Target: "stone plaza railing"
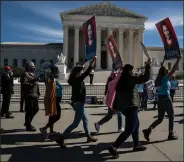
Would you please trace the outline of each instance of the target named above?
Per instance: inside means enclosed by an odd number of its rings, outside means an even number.
[[[104,98],[105,84],[103,83],[95,83],[92,85],[86,83],[86,92],[87,96],[95,96],[99,99],[97,100],[103,100]],[[61,83],[63,87],[63,95],[62,100],[67,101],[69,101],[71,98],[71,92],[72,94],[71,86],[66,83]],[[179,84],[179,88],[180,89],[176,90],[175,98],[174,96],[175,101],[183,101],[184,99],[184,86],[183,84]],[[15,85],[14,83],[14,95],[13,93],[11,101],[19,101],[20,99],[20,83],[16,83]],[[40,100],[42,101],[44,99],[45,89],[45,84],[43,83],[39,83],[39,86],[41,95],[39,99]],[[1,98],[2,100],[2,97]]]

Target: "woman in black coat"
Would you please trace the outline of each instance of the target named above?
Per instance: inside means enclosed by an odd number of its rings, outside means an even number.
[[[128,64],[123,67],[123,71],[119,80],[116,87],[116,97],[114,105],[117,110],[122,112],[123,115],[125,115],[125,121],[126,119],[125,127],[125,131],[122,133],[120,135],[110,148],[107,149],[114,158],[118,158],[119,156],[117,150],[118,146],[119,147],[131,134],[134,142],[134,146],[133,151],[142,151],[146,150],[146,147],[142,146],[140,146],[139,139],[139,125],[138,110],[140,102],[140,101],[136,85],[144,83],[149,80],[150,74],[150,70],[151,58],[149,58],[146,65],[145,66],[145,71],[144,75],[136,76],[134,76],[132,70],[133,72],[134,67],[132,65]]]

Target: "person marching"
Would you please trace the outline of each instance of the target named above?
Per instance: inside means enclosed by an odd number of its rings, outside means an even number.
[[[174,102],[174,98],[175,92],[178,87],[178,82],[173,75],[170,80],[171,87],[170,92],[170,97],[171,95],[172,102]]]
[[[145,71],[144,75],[136,76],[133,75],[133,71],[134,67],[130,64],[126,64],[123,68],[121,75],[116,87],[115,110],[116,109],[120,111],[121,111],[124,116],[125,114],[125,121],[126,119],[125,126],[125,131],[122,133],[120,135],[116,140],[111,147],[107,148],[110,153],[114,158],[118,158],[119,156],[117,149],[130,135],[132,135],[134,146],[133,151],[143,151],[147,149],[146,147],[140,145],[139,138],[139,126],[138,109],[140,105],[139,97],[136,85],[141,84],[149,80],[151,68],[150,66],[151,62],[151,58],[149,57],[146,65],[145,66]]]
[[[97,122],[94,124],[95,126],[96,131],[99,132],[100,126],[104,124],[110,120],[113,116],[114,112],[115,113],[112,109],[108,108],[108,114],[104,117],[98,122]],[[120,133],[124,131],[124,128],[122,126],[122,115],[120,111],[117,112],[118,126],[118,132]],[[105,89],[105,96],[106,96],[108,89],[108,84],[115,78],[117,74],[116,72],[112,72],[110,76],[108,77]]]
[[[21,94],[20,105],[20,112],[24,112],[24,104],[25,100],[24,97],[23,84],[23,79],[24,73],[23,73],[20,79],[21,90]]]
[[[38,99],[40,95],[38,81],[39,80],[36,76],[34,72],[35,70],[35,66],[33,62],[27,62],[25,66],[25,71],[23,77],[23,92],[25,100],[25,121],[24,126],[25,126],[27,131],[36,131],[35,127],[31,125],[32,120],[39,110],[39,106]]]
[[[77,127],[82,119],[83,123],[83,125],[85,133],[87,138],[87,142],[96,142],[97,140],[97,139],[91,136],[88,127],[88,119],[86,111],[84,105],[85,105],[86,93],[86,89],[85,85],[84,80],[90,73],[97,58],[96,56],[95,56],[90,63],[90,64],[87,70],[83,73],[82,74],[83,66],[79,65],[75,66],[72,70],[68,80],[69,85],[73,86],[72,87],[72,95],[71,99],[73,103],[73,108],[75,112],[75,114],[73,122],[70,126],[68,126],[60,137],[60,139],[55,141],[63,148],[66,148],[64,141],[69,135],[69,133]]]
[[[14,118],[14,116],[12,116],[9,110],[11,97],[14,92],[13,91],[13,74],[12,70],[9,66],[5,66],[4,68],[4,72],[1,76],[1,92],[3,101],[2,102],[1,117],[10,118]]]
[[[169,119],[169,131],[168,140],[174,140],[178,139],[178,137],[174,135],[173,129],[174,127],[174,112],[173,107],[172,100],[170,96],[170,89],[171,87],[169,79],[172,77],[178,66],[179,62],[182,57],[181,55],[180,55],[177,60],[172,69],[169,73],[167,69],[163,66],[159,69],[159,72],[155,81],[155,86],[159,88],[157,89],[158,101],[158,119],[151,124],[148,129],[143,130],[143,132],[144,136],[147,141],[151,141],[149,137],[153,129],[162,122],[164,118],[165,112],[167,112]]]
[[[90,85],[94,84],[93,83],[94,73],[94,69],[92,69],[89,75],[90,79]]]
[[[60,103],[62,99],[62,86],[57,79],[58,77],[59,79],[59,70],[57,66],[53,66],[49,69],[51,69],[51,72],[49,80],[46,85],[46,90],[44,99],[45,107],[45,111],[46,115],[49,115],[49,120],[45,127],[39,129],[41,133],[46,135],[47,133],[47,129],[50,128],[50,133],[52,133],[54,132],[53,127],[56,122],[60,119],[61,115],[61,108]]]

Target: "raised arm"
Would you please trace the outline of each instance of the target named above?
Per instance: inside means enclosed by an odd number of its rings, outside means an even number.
[[[145,66],[145,73],[140,75],[141,76],[133,76],[135,81],[135,84],[139,84],[147,82],[149,80],[151,72],[151,58],[148,58],[147,62]]]
[[[82,81],[83,81],[90,73],[93,68],[95,62],[97,58],[97,56],[95,56],[92,61],[91,61],[89,66],[87,70],[81,75],[77,78]]]
[[[169,78],[173,77],[172,76],[175,72],[176,71],[181,58],[182,58],[182,55],[180,55],[177,59],[172,69],[168,74]]]

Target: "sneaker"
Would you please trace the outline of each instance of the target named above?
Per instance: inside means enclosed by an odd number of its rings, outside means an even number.
[[[98,139],[89,135],[88,137],[87,135],[87,143],[92,142],[96,142]]]
[[[118,155],[117,149],[112,146],[108,148],[109,153],[113,156],[113,158],[117,159],[118,157],[119,159],[119,153]]]
[[[168,136],[168,140],[177,140],[178,138],[179,137],[175,136],[173,132],[170,132]]]
[[[15,117],[9,114],[4,117],[8,119],[13,119]]]
[[[117,131],[119,132],[120,133],[124,132],[124,128],[123,127]]]
[[[144,137],[149,143],[150,140],[149,135],[150,137],[151,131],[150,129],[146,129],[142,131],[144,135]]]
[[[145,151],[147,148],[144,146],[137,146],[133,148],[133,151]]]
[[[100,124],[96,123],[94,125],[97,132],[99,132],[100,128]]]

